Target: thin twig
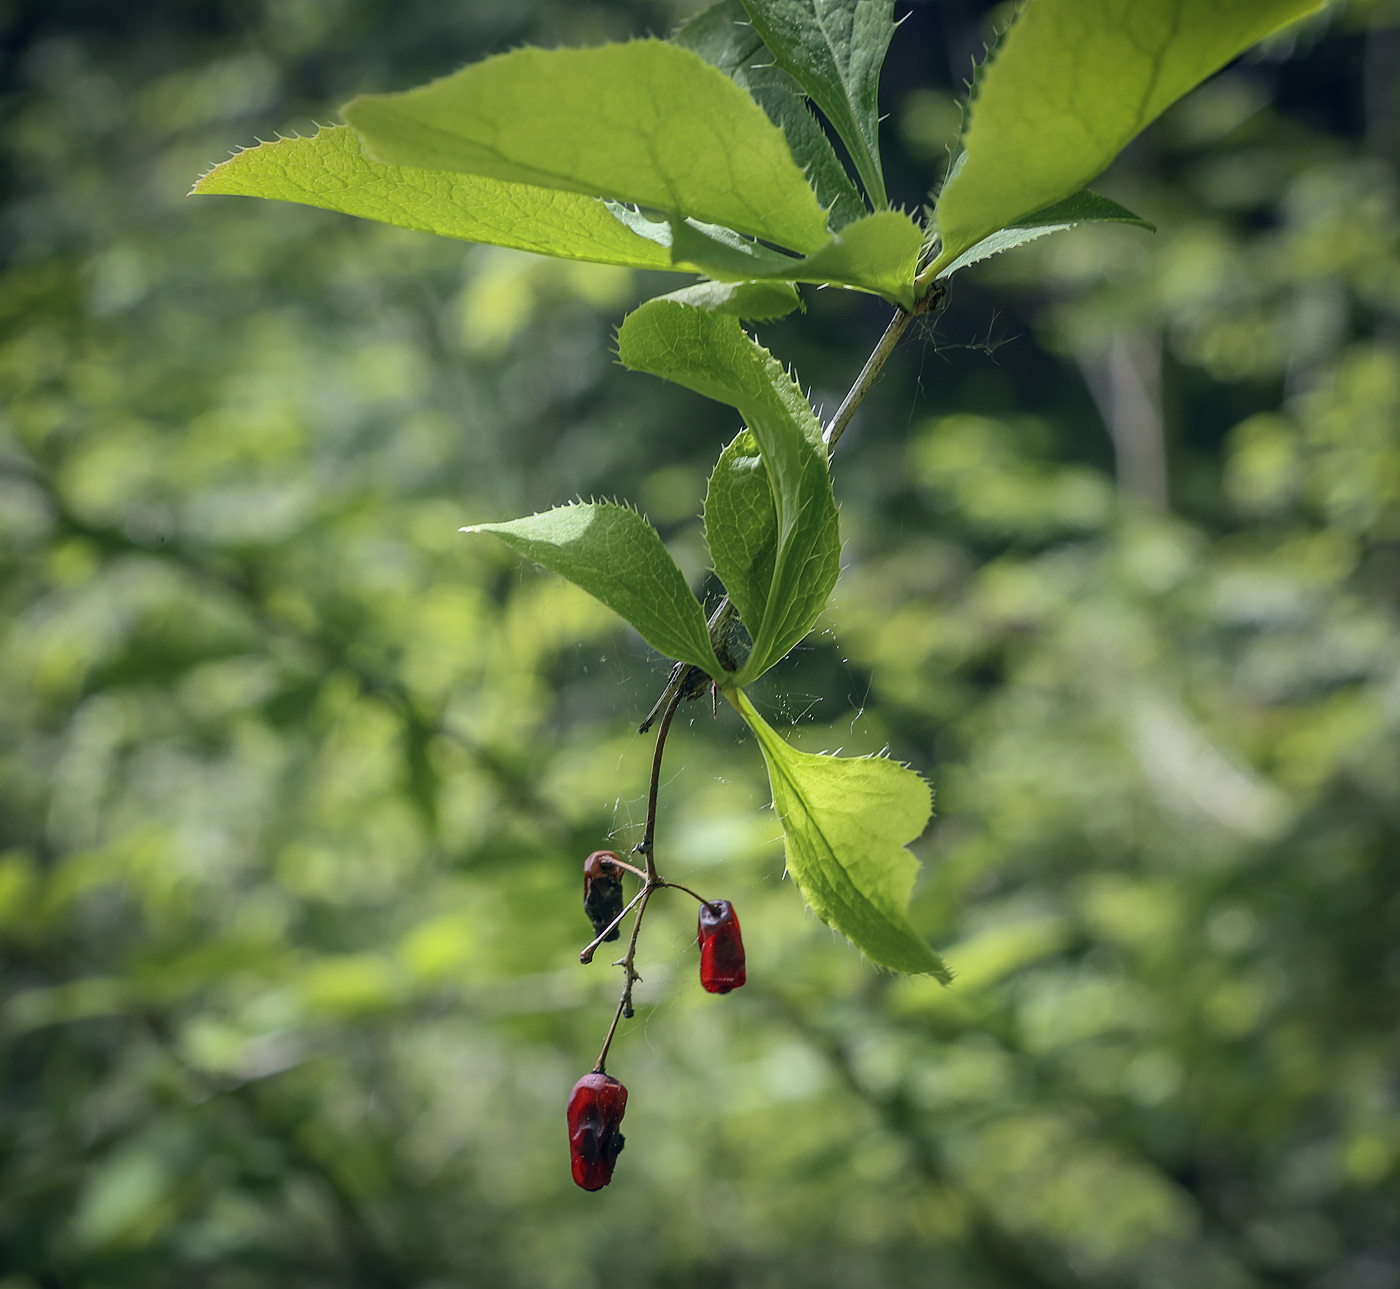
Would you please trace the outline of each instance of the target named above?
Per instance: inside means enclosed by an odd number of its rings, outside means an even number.
[[[624,958],[613,964],[624,966],[625,972],[624,988],[621,999],[623,1016],[630,1019],[634,1014],[632,1002],[633,983],[641,979],[635,969],[635,954],[641,927],[650,898],[658,886],[651,885],[643,889],[641,902],[636,915],[627,953]]]
[[[643,888],[639,897],[641,902],[636,915],[626,956],[613,965],[623,965],[625,979],[618,1006],[595,1065],[595,1072],[604,1073],[607,1056],[621,1017],[632,1018],[634,1014],[632,996],[634,983],[642,978],[635,972],[635,955],[640,930],[650,896],[657,887],[649,884]]]
[[[641,853],[645,859],[646,881],[649,887],[659,881],[654,860],[654,841],[661,766],[667,737],[676,711],[683,696],[683,691],[677,690],[670,700],[662,719],[656,742],[649,788],[647,819],[642,841],[635,848],[636,852]]]
[[[863,400],[873,386],[886,362],[915,315],[897,306],[895,314],[823,434],[823,439],[829,454],[834,452],[836,445]]]
[[[916,303],[912,311],[897,306],[894,315],[832,419],[822,433],[829,455],[833,453],[837,444],[860,405],[873,387],[883,368],[909,325],[916,316],[935,311],[941,306],[945,295],[944,289],[937,283]]]
[[[648,889],[644,887],[590,944],[579,955],[581,964],[588,965],[592,960],[597,949],[623,920],[628,912],[635,906]]]
[[[618,1004],[598,1058],[593,1071],[599,1073],[605,1073],[605,1061],[628,999],[625,992]]]
[[[610,858],[603,862],[615,867],[619,867],[643,880],[646,880],[646,873],[641,869],[618,858]]]
[[[638,874],[644,879],[642,889],[631,903],[638,905],[626,955],[615,964],[624,968],[624,983],[618,1006],[598,1058],[594,1071],[604,1072],[606,1058],[621,1018],[634,1016],[632,996],[634,983],[640,979],[635,969],[635,956],[641,927],[651,895],[667,884],[658,875],[654,859],[654,843],[661,768],[666,742],[677,708],[686,694],[684,689],[677,688],[667,704],[657,735],[649,787],[647,819],[643,839],[634,850],[644,855],[645,871]],[[584,952],[590,955],[601,940],[601,936]],[[616,921],[620,922],[626,913],[625,909]],[[639,872],[628,865],[630,871]]]
[[[707,900],[689,888],[679,883],[667,880],[659,882],[659,886],[670,888],[678,889],[696,899],[699,903],[708,907],[713,907],[714,902]]]

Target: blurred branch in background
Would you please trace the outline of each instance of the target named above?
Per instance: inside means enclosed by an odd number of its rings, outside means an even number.
[[[1400,12],[1393,4],[1377,3],[1372,6],[1364,53],[1364,105],[1366,116],[1366,142],[1370,153],[1394,161],[1400,157]]]
[[[1155,512],[1165,512],[1168,507],[1168,480],[1166,442],[1162,405],[1162,356],[1160,339],[1146,335],[1116,333],[1106,352],[1079,353],[1077,360],[1113,443],[1117,478],[1123,494]]]

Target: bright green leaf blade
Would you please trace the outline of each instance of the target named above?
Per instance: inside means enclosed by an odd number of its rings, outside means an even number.
[[[674,42],[698,54],[749,91],[775,124],[782,129],[795,159],[807,176],[821,205],[829,210],[828,225],[834,232],[867,213],[866,205],[841,164],[828,137],[806,106],[804,90],[792,76],[772,64],[772,57],[752,25],[740,0],[720,0],[685,23],[672,37]]]
[[[625,506],[601,503],[562,506],[524,519],[468,526],[463,533],[493,533],[523,555],[570,580],[626,619],[650,645],[666,656],[694,664],[713,676],[724,674],[711,646],[704,612],[655,529],[641,515]]]
[[[965,267],[1043,236],[1090,222],[1115,222],[1133,225],[1155,232],[1155,226],[1119,204],[1085,188],[1071,197],[1024,218],[1015,226],[999,230],[966,251],[936,275],[945,278]]]
[[[902,211],[886,210],[869,215],[845,227],[825,246],[808,256],[800,273],[791,275],[794,280],[852,286],[879,294],[907,309],[914,306],[914,281],[919,256],[924,243],[924,230]]]
[[[771,581],[760,610],[753,606],[746,621],[754,646],[733,683],[748,684],[789,652],[805,636],[821,612],[839,573],[839,527],[820,427],[804,395],[773,357],[746,335],[736,319],[659,298],[645,303],[626,318],[619,333],[619,356],[624,365],[662,377],[735,407],[743,415],[765,464],[777,523],[777,542]],[[710,551],[721,582],[753,577],[746,568],[725,563],[725,546]]]
[[[1172,103],[1248,47],[1283,26],[1322,7],[1323,0],[1047,0],[1030,0],[980,79],[957,170],[945,185],[937,206],[942,249],[939,270],[998,229],[1019,224],[1026,215],[1069,197],[1100,174],[1131,139]]]
[[[390,163],[464,172],[629,202],[725,226],[805,253],[826,240],[826,215],[793,159],[782,133],[742,88],[698,56],[667,41],[643,40],[585,49],[521,49],[489,58],[428,85],[396,95],[361,96],[346,107],[345,115],[378,159]]]
[[[745,624],[761,623],[773,583],[778,543],[778,522],[768,473],[753,432],[744,429],[725,447],[710,478],[704,505],[705,534],[715,570]]]
[[[797,288],[790,283],[778,281],[750,281],[733,283],[710,281],[695,284],[657,298],[672,301],[712,313],[725,314],[741,319],[764,321],[783,317],[801,305]]]
[[[355,132],[344,126],[321,128],[314,137],[284,139],[249,148],[211,170],[196,183],[192,193],[253,196],[291,201],[434,234],[555,256],[630,267],[672,269],[668,248],[637,235],[611,215],[602,201],[575,193],[505,182],[476,175],[384,165],[367,157]]]
[[[782,68],[792,74],[821,109],[845,143],[872,203],[878,211],[888,206],[880,161],[877,94],[880,69],[895,29],[892,0],[742,0],[754,26]]]
[[[933,811],[930,787],[916,773],[890,759],[879,757],[851,758],[803,753],[790,748],[762,718],[740,690],[733,701],[758,738],[769,774],[774,808],[784,826],[787,868],[809,907],[829,925],[843,934],[872,961],[898,972],[932,975],[947,984],[952,978],[945,965],[909,922],[906,911],[920,864],[905,847],[922,833]]]
[[[812,255],[799,259],[766,260],[713,239],[687,225],[677,225],[673,232],[672,252],[675,265],[687,264],[719,280],[773,279],[846,286],[880,295],[906,308],[913,308],[915,276],[924,233],[917,223],[900,211],[882,211],[849,224]]]

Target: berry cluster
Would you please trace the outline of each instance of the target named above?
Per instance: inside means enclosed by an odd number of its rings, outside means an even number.
[[[684,887],[663,880],[629,864],[612,850],[590,853],[584,864],[584,909],[594,928],[596,938],[580,956],[586,964],[599,944],[620,938],[619,925],[633,905],[641,904],[627,955],[618,962],[627,973],[623,995],[595,1069],[576,1082],[569,1099],[567,1113],[573,1179],[582,1189],[593,1191],[608,1185],[625,1140],[620,1130],[628,1096],[627,1089],[603,1068],[620,1016],[632,1014],[631,989],[636,977],[633,961],[641,917],[652,890],[668,886],[686,891],[699,901],[697,940],[700,951],[700,982],[706,992],[724,994],[746,983],[746,963],[739,923],[731,902],[724,900],[706,901]],[[642,890],[631,903],[624,903],[623,873],[631,873],[643,880]]]

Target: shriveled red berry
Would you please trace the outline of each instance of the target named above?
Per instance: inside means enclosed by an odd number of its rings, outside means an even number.
[[[584,909],[591,921],[596,935],[600,934],[622,913],[624,902],[621,868],[617,866],[618,854],[610,851],[595,851],[584,861]],[[604,938],[606,942],[619,939],[620,931],[615,927]]]
[[[575,1084],[569,1100],[567,1114],[573,1180],[583,1189],[594,1192],[610,1183],[617,1157],[625,1143],[619,1129],[625,1110],[628,1095],[626,1087],[610,1076],[596,1071],[586,1075]]]
[[[701,950],[700,977],[703,988],[708,992],[724,994],[746,983],[746,966],[739,922],[730,901],[720,900],[700,905],[698,923],[698,942]]]

